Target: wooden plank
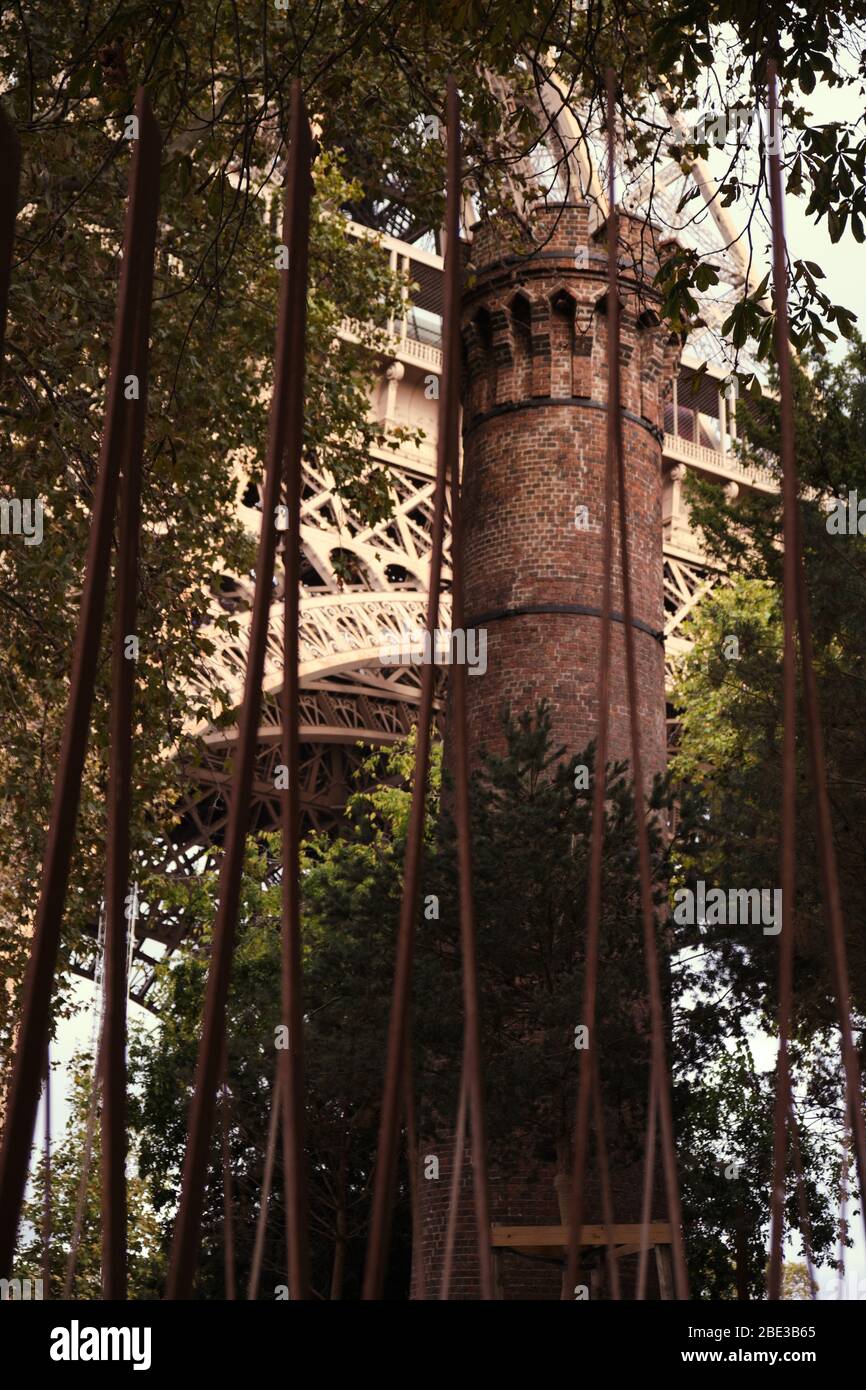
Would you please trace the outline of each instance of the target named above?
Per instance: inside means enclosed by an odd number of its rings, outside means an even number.
[[[495,1247],[506,1247],[523,1250],[567,1247],[568,1231],[567,1226],[509,1226],[492,1224],[491,1229],[491,1244]],[[618,1245],[635,1245],[640,1247],[642,1229],[639,1223],[613,1226],[614,1242]],[[582,1228],[581,1239],[584,1246],[602,1246],[608,1242],[604,1225],[586,1225]],[[651,1245],[670,1244],[672,1239],[670,1223],[656,1222],[649,1225],[649,1240]]]
[[[675,1298],[670,1253],[669,1249],[660,1246],[655,1248],[655,1253],[661,1300],[671,1301]]]

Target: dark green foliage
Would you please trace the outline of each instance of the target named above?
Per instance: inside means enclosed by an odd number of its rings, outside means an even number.
[[[567,760],[551,742],[549,711],[543,706],[506,723],[507,750],[503,757],[487,756],[472,788],[474,887],[485,1074],[492,1141],[503,1159],[525,1146],[521,1131],[531,1130],[543,1154],[568,1153],[573,1127],[579,1052],[575,1046],[575,1027],[581,1024],[594,746]],[[608,767],[597,1042],[604,1090],[613,1109],[625,1111],[646,1101],[648,1051],[642,933],[638,899],[634,801],[627,782],[625,764]],[[424,988],[440,1002],[449,1001],[440,1012],[449,1019],[460,1019],[457,872],[454,829],[447,818],[429,889],[440,896],[440,919],[422,923],[422,956],[433,950],[437,964]],[[666,789],[658,783],[650,803],[651,846],[657,878],[657,906],[665,901],[666,858],[658,817],[668,806]],[[452,1083],[460,1058],[459,1030],[455,1027],[446,1056]],[[575,771],[580,766],[589,771],[577,790]],[[430,1045],[433,1057],[446,1050]]]

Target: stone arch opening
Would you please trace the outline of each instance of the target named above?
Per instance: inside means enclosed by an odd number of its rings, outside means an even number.
[[[482,412],[491,408],[496,399],[497,365],[495,361],[493,319],[487,307],[480,306],[472,318],[476,347],[479,354],[481,371],[476,378],[476,389],[478,393],[476,401],[476,409]]]
[[[556,397],[570,397],[575,394],[574,361],[576,334],[576,304],[574,296],[561,286],[552,295],[550,301],[551,312],[550,325],[551,360],[551,374],[550,395]]]
[[[509,307],[513,333],[514,351],[514,378],[515,394],[517,399],[524,399],[532,395],[532,307],[528,296],[519,290],[512,298]]]

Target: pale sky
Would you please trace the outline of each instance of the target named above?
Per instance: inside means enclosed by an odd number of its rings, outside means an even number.
[[[848,227],[838,243],[831,243],[826,228],[826,220],[816,227],[814,217],[805,218],[806,198],[799,199],[789,195],[786,200],[787,238],[791,257],[815,260],[825,272],[826,279],[819,284],[834,303],[843,305],[857,314],[860,332],[866,333],[866,243],[858,245]],[[855,121],[864,115],[864,98],[853,92],[838,93],[819,83],[809,99],[817,125],[835,121]],[[844,346],[832,345],[832,356],[844,355]]]

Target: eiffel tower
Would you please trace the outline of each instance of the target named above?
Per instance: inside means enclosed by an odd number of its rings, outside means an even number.
[[[421,443],[372,452],[371,462],[386,465],[391,475],[392,516],[372,526],[350,511],[323,469],[310,460],[305,465],[302,507],[301,680],[301,807],[305,830],[335,830],[370,749],[385,749],[406,737],[415,721],[419,694],[418,667],[384,663],[382,649],[408,630],[423,628],[428,584],[437,424],[437,381],[442,365],[441,332],[443,261],[438,229],[418,224],[398,198],[384,205],[364,202],[354,210],[347,230],[356,237],[377,236],[395,272],[405,272],[414,285],[402,316],[390,322],[388,347],[369,405],[384,434],[397,427],[424,431]],[[698,251],[717,272],[719,284],[698,297],[700,315],[666,391],[663,451],[664,644],[668,678],[689,646],[683,627],[698,602],[725,578],[708,559],[690,522],[682,488],[688,471],[719,481],[732,506],[744,491],[777,492],[771,472],[744,466],[737,456],[737,399],[731,388],[732,359],[720,329],[734,302],[760,279],[737,227],[722,201],[708,161],[698,158],[686,173],[674,157],[660,157],[640,171],[621,171],[621,205],[630,214],[644,214],[667,235]],[[591,113],[575,112],[550,80],[538,87],[538,114],[548,134],[513,176],[514,205],[528,216],[532,205],[587,198],[593,226],[604,222],[606,174],[603,144]],[[237,726],[213,723],[195,729],[199,752],[192,789],[183,801],[174,869],[199,863],[221,843]],[[275,769],[280,760],[282,625],[278,579],[266,661],[262,718],[250,824],[253,833],[279,826],[279,805]],[[215,627],[206,633],[215,650],[201,665],[197,694],[220,688],[239,707],[244,677],[252,586],[244,576],[226,576],[213,604],[236,617],[240,631],[233,638]],[[143,914],[133,964],[132,997],[146,1005],[155,960],[179,944],[182,923]],[[238,475],[237,507],[251,536],[257,536],[261,517],[260,490]],[[682,117],[669,114],[660,98],[652,104],[654,118],[669,121],[673,140],[687,129]],[[448,624],[450,568],[446,543],[441,626]],[[506,114],[513,98],[502,82],[493,88]],[[669,739],[676,739],[676,709],[667,705]],[[472,206],[468,199],[463,234],[471,241]],[[741,350],[738,369],[760,371]],[[445,675],[441,670],[437,710],[443,710]],[[341,333],[351,339],[352,325],[345,321]],[[92,964],[80,962],[81,973],[92,974]]]

